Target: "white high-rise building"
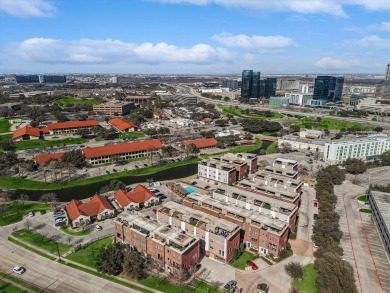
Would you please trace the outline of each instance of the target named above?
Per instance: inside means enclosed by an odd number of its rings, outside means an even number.
[[[339,140],[325,143],[323,159],[326,162],[330,164],[341,164],[349,158],[355,158],[360,159],[364,161],[372,161],[376,159],[387,150],[390,150],[390,136],[382,134],[383,135],[376,135],[365,137],[367,138],[352,140]]]

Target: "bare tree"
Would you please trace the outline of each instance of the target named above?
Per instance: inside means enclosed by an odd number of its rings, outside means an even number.
[[[29,196],[27,194],[23,193],[21,193],[18,198],[19,201],[23,206],[25,202],[29,200]]]

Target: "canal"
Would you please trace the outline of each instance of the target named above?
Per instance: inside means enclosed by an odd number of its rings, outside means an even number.
[[[78,200],[90,197],[99,192],[102,187],[108,185],[111,180],[103,181],[86,185],[60,189],[50,191],[48,190],[16,190],[14,197],[21,193],[25,193],[29,195],[29,199],[33,201],[38,201],[41,195],[50,192],[56,193],[60,202],[68,202],[73,199],[78,199]],[[147,181],[147,179],[153,179],[154,182],[178,179],[183,178],[197,174],[197,163],[187,165],[177,167],[159,172],[151,174],[136,176],[130,176],[118,179],[129,185],[139,183],[143,183]],[[272,142],[263,141],[262,144],[261,149],[266,149]],[[258,153],[259,151],[253,152],[254,153]]]

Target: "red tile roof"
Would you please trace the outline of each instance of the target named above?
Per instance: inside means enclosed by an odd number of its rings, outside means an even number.
[[[36,156],[35,159],[36,164],[41,165],[43,165],[51,159],[57,159],[57,160],[61,159],[64,153],[62,152],[58,152],[60,153],[55,153],[40,155]]]
[[[26,135],[38,137],[40,136],[40,129],[38,128],[33,127],[29,126],[25,126],[25,127],[20,128],[14,131],[13,134],[12,139],[15,139],[20,137],[24,135]]]
[[[191,145],[189,144],[194,144],[198,149],[204,148],[216,146],[217,142],[218,141],[214,138],[207,138],[203,139],[199,139],[183,141],[182,143],[186,146]]]
[[[89,127],[98,126],[98,122],[95,120],[88,120],[84,121],[75,121],[61,122],[48,124],[48,126],[47,126],[49,130],[60,129],[72,128],[85,127]]]
[[[115,118],[108,121],[108,123],[116,128],[120,131],[122,131],[131,128],[138,128],[138,126],[129,121],[126,120],[121,118]]]
[[[150,198],[154,197],[154,194],[148,189],[144,186],[143,185],[139,185],[133,190],[126,193],[124,190],[119,190],[115,193],[114,197],[122,207],[126,207],[128,205],[133,202],[136,203],[143,203],[150,199]]]
[[[156,117],[160,117],[162,114],[159,112],[153,112],[153,116]]]
[[[91,158],[110,155],[116,154],[120,154],[125,153],[137,151],[146,150],[151,147],[159,149],[163,146],[159,139],[151,139],[153,140],[148,140],[133,142],[119,144],[106,146],[96,147],[87,148],[83,149],[84,156],[87,158]]]
[[[73,199],[70,203],[67,204],[66,209],[70,219],[75,221],[80,215],[89,217],[96,216],[100,213],[107,209],[114,210],[113,208],[106,198],[100,195],[95,195],[88,202],[84,203],[78,200]]]

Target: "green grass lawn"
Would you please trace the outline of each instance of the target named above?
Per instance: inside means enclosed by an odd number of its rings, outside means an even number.
[[[124,178],[124,177],[151,174],[162,171],[172,168],[186,165],[198,162],[201,159],[197,158],[193,158],[188,160],[153,166],[127,171],[108,174],[106,175],[83,179],[70,181],[61,183],[45,183],[45,182],[28,179],[9,176],[4,176],[0,177],[0,188],[4,188],[26,190],[53,190],[62,188],[66,188],[78,186],[88,185],[94,183],[108,180]]]
[[[0,281],[0,292],[5,293],[20,293],[29,292],[29,291],[21,289],[20,288],[13,285],[13,284],[2,281]]]
[[[360,201],[367,202],[368,200],[368,196],[366,195],[361,195],[363,196],[359,196],[358,199]]]
[[[23,229],[24,230],[17,231],[12,233],[13,236],[24,241],[48,251],[54,254],[57,254],[57,242],[51,239],[37,233],[33,232],[29,230]],[[72,248],[72,245],[65,244],[63,243],[58,243],[58,249],[61,255],[68,251]]]
[[[213,286],[198,280],[194,280],[192,288],[184,288],[180,286],[161,279],[157,276],[153,276],[138,281],[143,285],[163,292],[172,293],[188,293],[192,292],[199,293],[214,293],[223,292],[218,289],[213,287]],[[207,290],[210,289],[210,291]]]
[[[372,210],[367,208],[362,208],[361,207],[360,212],[365,213],[372,213]]]
[[[20,241],[10,236],[8,237],[8,241],[9,241],[19,246],[36,254],[51,260],[55,260],[56,258],[52,256],[47,253],[44,253],[39,250],[28,245],[23,242]]]
[[[304,267],[304,276],[302,280],[297,280],[293,282],[293,287],[297,289],[301,293],[317,293],[316,282],[317,272],[314,267],[314,264],[309,264],[305,266]]]
[[[362,130],[371,130],[372,128],[373,127],[363,124],[355,123],[351,122],[338,120],[329,118],[321,118],[321,121],[317,124],[315,123],[313,118],[311,117],[304,117],[306,118],[301,118],[298,123],[293,123],[303,128],[310,126],[315,129],[324,129],[335,130],[346,129],[346,130],[352,127],[357,127],[361,129]]]
[[[143,137],[146,135],[142,132],[131,132],[127,133],[120,133],[118,134],[118,138],[123,139],[133,139],[141,137]]]
[[[84,248],[81,249],[74,253],[70,254],[67,258],[68,259],[74,261],[92,268],[96,268],[97,263],[99,260],[99,256],[100,248],[104,246],[106,246],[112,243],[113,239],[110,237],[93,242]]]
[[[64,232],[70,235],[77,236],[83,236],[88,235],[93,231],[89,230],[81,231],[76,231],[73,229],[68,227],[62,226],[59,228]]]
[[[40,203],[28,203],[20,204],[22,203],[10,202],[7,210],[0,212],[0,226],[8,225],[17,222],[21,221],[23,216],[32,211],[37,212],[44,210],[45,211],[50,210],[50,206],[48,204]]]
[[[284,116],[283,115],[277,112],[272,112],[273,116],[272,117],[268,117],[263,115],[251,114],[246,114],[244,109],[224,106],[222,104],[218,104],[218,108],[220,108],[225,116],[229,114],[240,117],[258,119],[270,119],[281,118]]]
[[[214,153],[210,154],[203,154],[200,156],[203,160],[204,159],[211,157],[228,153],[248,153],[260,150],[262,144],[260,140],[261,139],[256,139],[255,142],[255,144],[239,146],[233,148],[228,150]]]
[[[67,97],[67,98],[60,99],[55,101],[54,103],[61,106],[77,105],[96,105],[101,103],[100,100],[94,99],[83,99],[71,97]]]
[[[10,128],[11,124],[10,125],[9,119],[1,119],[0,122],[0,133],[3,133],[10,132]]]
[[[269,154],[275,153],[277,152],[278,144],[277,142],[274,142],[268,146],[266,150],[266,153]]]
[[[239,269],[244,270],[247,265],[246,264],[247,261],[253,261],[256,257],[255,255],[247,251],[244,251],[240,257],[232,262],[231,261],[231,265],[235,268]]]
[[[25,141],[17,142],[11,145],[10,149],[15,151],[22,150],[50,147],[55,146],[61,146],[73,144],[81,144],[86,142],[87,140],[83,138],[65,138],[67,139],[55,140],[27,140]]]
[[[4,135],[0,135],[0,141],[6,141],[11,139],[12,138],[12,134],[6,134]]]

